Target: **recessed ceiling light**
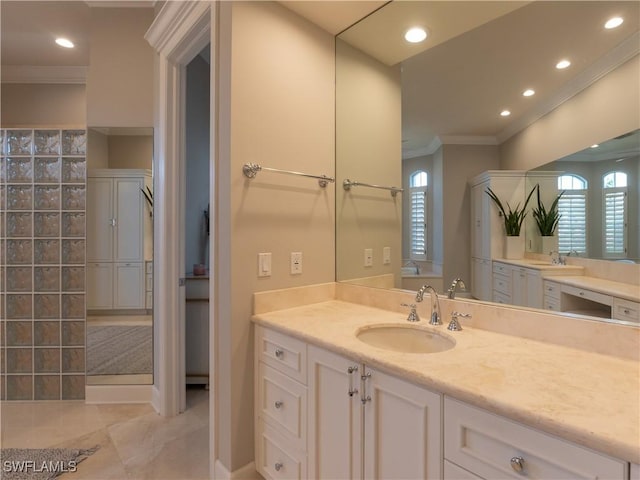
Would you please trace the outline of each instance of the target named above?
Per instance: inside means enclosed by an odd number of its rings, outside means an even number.
[[[425,29],[420,27],[413,27],[406,31],[404,37],[407,42],[412,43],[419,43],[425,40],[427,36],[427,33]]]
[[[70,40],[61,37],[56,39],[55,42],[58,45],[65,48],[74,48],[74,44]]]
[[[560,61],[556,64],[556,68],[559,69],[564,69],[570,66],[571,64],[571,62],[565,59]]]
[[[589,148],[598,148],[599,146],[599,144],[594,144]]]
[[[604,25],[606,29],[612,29],[616,28],[622,24],[624,20],[620,17],[614,17],[610,19]]]
[[[533,96],[535,93],[535,91],[531,89],[526,89],[522,94],[523,96],[528,97]]]
[[[511,115],[510,114],[512,113],[508,110],[504,110],[499,114],[504,117]]]

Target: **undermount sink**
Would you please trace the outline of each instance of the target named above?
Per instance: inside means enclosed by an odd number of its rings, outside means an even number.
[[[405,353],[435,353],[449,350],[455,346],[455,341],[449,338],[434,332],[425,329],[416,325],[375,325],[360,329],[355,336],[361,341],[369,345],[379,348]]]

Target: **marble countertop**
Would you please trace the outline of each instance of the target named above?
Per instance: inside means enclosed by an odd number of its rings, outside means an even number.
[[[577,288],[581,288],[616,297],[636,302],[640,302],[640,286],[623,283],[594,277],[585,276],[561,275],[547,279],[553,281],[572,286]]]
[[[331,300],[313,304],[255,315],[253,319],[258,324],[278,330],[426,387],[546,432],[626,461],[640,464],[640,362],[633,361],[468,327],[459,332],[448,332],[445,326],[431,327],[423,320],[418,325],[454,339],[457,345],[449,351],[427,354],[405,354],[373,347],[358,340],[355,335],[360,328],[374,324],[407,324],[404,314],[337,300]]]
[[[529,259],[494,259],[493,262],[499,262],[530,269],[539,270],[544,274],[548,274],[551,272],[558,272],[555,274],[576,275],[582,275],[585,267],[574,265],[570,265],[554,264],[537,260]]]

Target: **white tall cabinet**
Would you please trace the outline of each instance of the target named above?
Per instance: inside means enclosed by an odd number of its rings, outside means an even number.
[[[150,170],[124,169],[97,169],[89,171],[87,185],[87,309],[144,309],[147,303],[145,261],[152,260],[152,224],[151,211],[142,191],[152,185]]]
[[[504,245],[505,239],[504,222],[492,200],[485,192],[489,186],[506,207],[506,201],[513,207],[524,201],[525,193],[525,171],[503,171],[498,170],[485,172],[470,180],[472,202],[471,207],[471,243],[472,295],[479,300],[492,301],[492,267],[491,262],[493,258],[502,258],[504,254]]]

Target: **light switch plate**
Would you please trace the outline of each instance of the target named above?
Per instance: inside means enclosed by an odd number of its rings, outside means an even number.
[[[369,267],[373,266],[373,249],[369,248],[368,248],[364,250],[364,265],[365,267]]]
[[[268,253],[258,253],[258,277],[267,277],[271,276],[271,263],[272,255],[269,251]]]
[[[391,248],[389,247],[383,247],[383,265],[389,265],[391,262]]]
[[[302,252],[291,252],[290,269],[290,273],[293,274],[301,274],[302,272]]]

